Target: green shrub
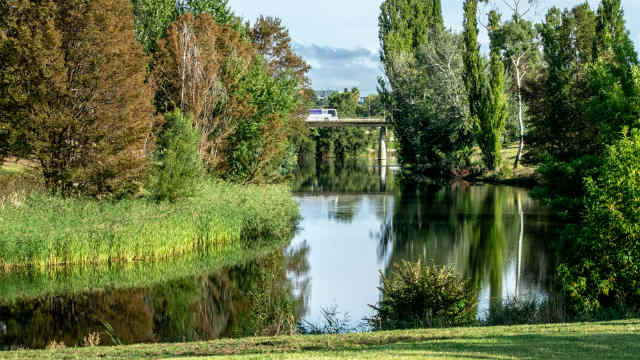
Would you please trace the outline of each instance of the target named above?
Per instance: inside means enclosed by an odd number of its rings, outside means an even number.
[[[153,196],[158,200],[165,200],[174,201],[180,198],[191,196],[195,190],[195,186],[202,170],[202,163],[199,158],[197,148],[200,138],[198,131],[192,127],[192,115],[184,116],[177,110],[166,115],[164,128],[158,138],[155,153],[155,162],[152,173],[151,188]]]
[[[420,260],[415,263],[404,261],[396,266],[390,277],[380,274],[382,285],[379,289],[382,293],[382,299],[378,306],[372,306],[376,313],[369,321],[370,325],[375,329],[380,330],[429,327],[462,326],[472,324],[476,315],[476,305],[475,296],[472,285],[466,280],[456,275],[452,267],[441,267],[434,265],[423,266]]]
[[[576,231],[576,239],[567,251],[567,258],[559,267],[561,282],[575,312],[580,313],[598,313],[606,309],[620,311],[633,311],[640,308],[640,132],[634,131],[630,137],[625,137],[607,149],[597,177],[586,179],[585,214],[580,226]]]

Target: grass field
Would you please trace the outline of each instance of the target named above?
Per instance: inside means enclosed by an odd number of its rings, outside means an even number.
[[[65,199],[37,193],[13,195],[0,195],[0,271],[26,267],[49,267],[61,265],[81,265],[146,261],[173,258],[202,251],[218,252],[235,248],[245,248],[250,242],[265,239],[283,239],[292,235],[299,212],[286,186],[241,186],[203,181],[194,197],[174,203],[158,203],[145,199],[126,200],[115,202],[70,198]]]
[[[0,353],[0,357],[9,359],[30,358],[46,359],[93,358],[201,358],[222,356],[233,359],[568,359],[573,360],[638,359],[640,355],[640,319],[615,322],[497,327],[462,328],[382,332],[367,334],[304,336],[265,338],[252,338],[176,344],[155,344],[112,347],[95,347],[32,351],[17,351]]]

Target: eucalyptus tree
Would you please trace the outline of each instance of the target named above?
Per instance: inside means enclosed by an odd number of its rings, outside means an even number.
[[[532,22],[524,18],[533,9],[538,0],[501,0],[513,12],[511,20],[505,22],[501,24],[497,24],[490,30],[489,35],[494,46],[499,49],[506,64],[507,70],[511,72],[515,84],[518,110],[519,140],[519,146],[514,165],[514,168],[517,168],[521,159],[524,142],[524,122],[522,89],[524,80],[528,73],[533,62],[538,59],[538,47],[536,39],[537,33]]]

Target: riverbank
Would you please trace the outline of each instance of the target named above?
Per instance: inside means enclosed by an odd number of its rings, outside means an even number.
[[[498,185],[507,185],[531,188],[539,184],[539,178],[537,174],[538,166],[531,166],[520,163],[517,169],[513,167],[517,155],[519,142],[513,142],[503,146],[501,152],[503,164],[502,168],[496,171],[489,171],[481,175],[470,178],[468,180],[475,183],[482,183]],[[479,148],[476,147],[472,158],[474,162],[480,163],[482,156]]]
[[[53,197],[36,192],[32,193],[5,194],[0,206],[0,271],[32,267],[40,268],[67,265],[89,265],[164,260],[205,251],[214,253],[231,252],[249,247],[252,242],[265,240],[277,242],[292,235],[298,216],[298,210],[286,186],[244,186],[213,182],[202,182],[193,197],[173,203],[158,203],[144,198],[111,202],[86,199]]]
[[[140,358],[205,357],[222,356],[241,359],[322,359],[345,358],[372,359],[484,359],[488,358],[567,359],[595,360],[610,359],[636,359],[640,351],[640,319],[614,322],[464,328],[416,330],[367,333],[360,334],[250,338],[204,342],[165,344],[151,344],[111,347],[66,348],[37,351],[17,351],[0,353],[3,358],[11,359],[30,358]]]

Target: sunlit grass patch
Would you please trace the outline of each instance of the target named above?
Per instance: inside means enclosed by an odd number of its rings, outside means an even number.
[[[334,335],[245,338],[200,342],[168,344],[143,344],[130,346],[71,348],[56,350],[7,352],[2,355],[8,358],[133,358],[193,358],[220,357],[238,359],[459,359],[563,359],[571,360],[637,359],[640,349],[640,319],[617,322],[457,328],[401,331],[391,331]]]
[[[168,259],[204,251],[214,252],[237,247],[242,249],[254,241],[269,238],[284,239],[292,234],[298,215],[298,210],[287,188],[283,186],[243,186],[209,182],[202,182],[194,197],[174,203],[157,203],[146,199],[124,200],[116,202],[100,202],[88,199],[54,197],[35,193],[16,203],[6,203],[0,207],[0,269],[7,270],[23,267],[47,267],[144,261]]]

